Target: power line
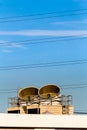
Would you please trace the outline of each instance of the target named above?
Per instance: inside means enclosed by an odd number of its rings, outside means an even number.
[[[87,114],[87,109],[75,109],[74,114]]]
[[[32,19],[28,18],[18,19],[10,20],[6,20],[0,21],[0,23],[15,22],[18,22],[23,21],[32,20],[45,19],[53,18],[60,17],[69,16],[78,15],[87,14],[87,13],[80,13],[76,14],[71,14],[63,15],[51,16],[43,17],[31,18]]]
[[[79,112],[75,111],[74,114],[87,114],[87,112],[83,112],[77,111]]]
[[[56,14],[66,13],[75,12],[83,11],[87,11],[87,9],[76,9],[72,10],[65,10],[61,11],[49,12],[41,13],[37,14],[33,14],[23,15],[14,16],[6,17],[8,16],[4,17],[0,17],[0,20],[3,19],[18,18],[21,17],[26,17],[39,16],[49,15]]]
[[[20,41],[12,41],[10,42],[0,43],[0,46],[11,46],[12,43],[16,43],[14,44],[17,45],[21,43],[23,43],[20,45],[24,45],[22,44],[27,45],[36,44],[40,44],[46,42],[48,42],[46,44],[50,42],[50,43],[54,42],[58,42],[58,41],[62,42],[67,41],[77,40],[81,39],[79,40],[87,39],[87,35],[86,37],[87,34],[82,34],[84,35],[79,35],[75,36],[71,35],[73,36],[67,36],[55,38],[51,38],[37,39],[26,40]],[[27,42],[28,42],[28,43],[27,44]]]
[[[78,60],[68,61],[54,62],[45,63],[33,64],[20,65],[10,66],[0,66],[0,70],[8,70],[21,69],[35,68],[44,67],[50,67],[59,66],[72,65],[83,64],[87,64],[87,59],[83,59],[85,60]]]
[[[62,89],[72,89],[83,88],[87,88],[87,83],[82,83],[80,84],[65,84],[59,85],[60,87]],[[11,89],[7,88],[9,89],[0,89],[0,92],[8,92],[6,93],[11,92],[18,92],[18,89]],[[65,87],[61,87],[62,86],[69,86],[67,88]],[[77,85],[78,87],[76,87]],[[72,87],[73,86],[75,87]],[[80,86],[81,87],[79,87],[79,86]]]
[[[0,89],[0,91],[14,91],[18,89],[16,89]]]
[[[6,93],[13,93],[17,92],[17,89],[0,89],[0,93],[3,93],[1,94]]]
[[[86,88],[87,87],[87,83],[78,83],[78,84],[62,84],[62,85],[59,85],[61,89],[62,88],[62,89],[71,89],[72,88],[72,89],[76,89],[76,88],[84,88],[85,87]],[[18,92],[18,89],[11,89],[11,88],[8,88],[8,89],[0,89],[0,92],[12,92],[13,91],[13,92]],[[68,86],[67,88],[65,87],[64,86]],[[75,86],[78,86],[78,87],[75,87]],[[63,86],[63,87],[60,86]],[[71,87],[74,86],[74,87]],[[79,87],[79,86],[81,86]]]
[[[0,20],[0,23],[11,22],[23,21],[28,20],[32,20],[45,19],[50,18],[54,17],[52,18],[59,17],[69,16],[78,15],[87,14],[87,12],[79,12],[82,11],[87,11],[87,9],[81,9],[77,10],[73,10],[69,11],[71,10],[67,11],[56,12],[46,13],[38,14],[30,15],[26,15],[16,16],[12,17],[14,16],[10,17],[4,17],[0,18],[1,22]],[[71,13],[69,12],[74,12],[76,13]],[[64,14],[66,13],[70,13],[70,14]],[[45,17],[40,17],[43,16]],[[35,17],[37,18],[34,18]]]
[[[7,93],[17,93],[17,91],[0,91],[0,94]]]
[[[61,87],[61,89],[79,89],[82,88],[80,89],[87,88],[87,86],[80,86],[78,87],[74,86],[76,87],[69,87],[71,88],[67,87]]]
[[[61,86],[61,89],[74,89],[83,88],[87,88],[87,83],[83,84],[85,83],[80,84],[82,83],[78,84],[67,84],[63,85],[65,84],[61,85],[63,84],[59,85]],[[63,87],[62,88],[62,86],[63,86]],[[66,88],[66,86],[67,86],[67,87]]]

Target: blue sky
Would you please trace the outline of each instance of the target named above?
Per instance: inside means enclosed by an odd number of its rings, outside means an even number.
[[[87,0],[30,0],[14,0],[16,1],[10,0],[0,0],[0,98],[2,99],[0,102],[0,112],[6,111],[6,109],[8,102],[8,97],[15,96],[18,94],[16,92],[12,93],[10,92],[12,88],[12,90],[21,88],[29,86],[34,86],[38,88],[47,84],[55,84],[60,86],[61,88],[68,87],[68,89],[62,89],[61,92],[63,94],[71,94],[73,97],[73,105],[75,106],[75,110],[87,111],[87,105],[85,102],[87,95],[86,90],[87,92],[87,64],[82,64],[68,65],[48,67],[42,67],[22,69],[5,70],[1,70],[1,67],[4,67],[20,65],[26,65],[57,62],[84,60],[87,59],[87,38],[85,38],[87,34],[87,10],[83,10],[87,8]],[[71,40],[58,41],[59,38],[64,39],[64,37],[71,38]],[[81,85],[81,88],[75,88],[82,84],[85,84],[85,87]],[[39,40],[43,38],[44,42],[42,42]],[[47,37],[51,41],[47,42]],[[16,41],[26,41],[21,43]],[[52,42],[53,38],[56,41]],[[23,17],[27,15],[29,17]],[[31,40],[27,42],[26,40]],[[24,19],[29,18],[26,20]]]

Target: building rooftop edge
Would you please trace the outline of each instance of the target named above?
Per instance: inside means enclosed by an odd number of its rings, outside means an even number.
[[[36,114],[38,115],[32,114],[14,114],[0,113],[0,125],[1,129],[3,127],[15,127],[13,128],[17,127],[32,128],[87,128],[87,115],[59,115],[43,114]]]

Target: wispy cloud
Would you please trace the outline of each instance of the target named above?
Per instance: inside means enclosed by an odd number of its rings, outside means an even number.
[[[7,53],[12,53],[14,51],[11,50],[3,49],[2,52]]]
[[[7,41],[1,40],[0,41],[0,45],[4,46],[2,47],[11,48],[23,48],[23,45],[16,43],[11,43]]]
[[[0,40],[0,45],[6,44],[4,43],[7,41],[1,40]]]
[[[0,35],[7,35],[12,36],[10,35],[17,36],[74,36],[83,35],[87,35],[87,30],[22,30],[20,31],[0,31]],[[14,45],[15,47],[15,44]]]
[[[24,48],[23,45],[16,43],[8,43],[10,44],[5,44],[5,47],[8,48]]]
[[[73,21],[66,21],[54,22],[50,24],[53,24],[58,25],[62,25],[66,26],[69,25],[67,26],[72,25],[77,26],[79,24],[87,24],[87,19],[81,19],[83,20],[79,20],[75,21],[77,20]]]
[[[14,48],[16,48],[17,50],[17,48],[21,49],[21,48],[25,49],[26,48],[22,45],[17,43],[9,43],[8,41],[0,40],[0,44],[2,52],[7,53],[12,53]]]

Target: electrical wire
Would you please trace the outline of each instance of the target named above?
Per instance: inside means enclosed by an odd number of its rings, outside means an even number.
[[[86,116],[87,112],[85,112],[75,111],[74,114],[85,114]]]
[[[54,62],[45,63],[33,64],[20,65],[10,66],[0,66],[0,70],[8,70],[21,69],[35,68],[42,67],[50,67],[59,66],[72,65],[83,64],[87,64],[87,59],[83,59],[85,60],[76,60],[68,61]]]
[[[37,18],[33,18],[29,19],[31,18],[18,19],[10,20],[0,21],[0,23],[15,22],[17,22],[30,20],[34,20],[43,19],[41,20],[46,19],[59,17],[71,16],[76,15],[80,15],[87,14],[87,13],[79,13],[77,14],[73,14],[61,15],[53,16],[41,17],[43,18],[39,17]]]
[[[18,89],[0,89],[0,91],[16,91]]]
[[[79,89],[80,88],[84,89],[82,88],[87,88],[87,82],[86,84],[85,82],[84,84],[69,84],[65,85],[67,84],[63,85],[65,84],[59,85],[61,89],[72,89],[70,88],[74,89],[78,89],[77,88]],[[19,90],[17,89],[11,89],[7,88],[9,89],[0,89],[0,92],[8,92],[6,93],[11,92],[17,92]],[[70,86],[66,88],[64,86]],[[85,85],[86,85],[85,87],[84,85]],[[78,87],[76,87],[77,85]],[[62,86],[62,87],[61,88],[61,86]],[[72,87],[73,86],[75,87]],[[81,87],[79,87],[79,86],[80,86]]]
[[[60,88],[65,89],[72,89],[70,88],[75,89],[79,88],[80,85],[80,88],[84,88],[85,87],[86,88],[87,87],[87,83],[79,83],[77,84],[64,84],[60,85],[59,84]],[[18,92],[18,89],[14,89],[10,88],[12,89],[9,88],[7,89],[0,89],[0,92],[8,92],[6,93],[11,92]],[[64,86],[70,86],[66,88]],[[64,87],[61,87],[62,86]],[[72,87],[73,86],[75,87]],[[79,87],[76,87],[77,86]],[[19,88],[19,90],[20,90],[20,89]]]
[[[0,91],[0,94],[7,93],[17,93],[17,91]]]
[[[0,23],[11,22],[15,22],[28,20],[32,20],[45,19],[49,18],[62,17],[68,16],[79,15],[87,14],[87,12],[79,12],[82,11],[87,11],[87,9],[78,9],[80,10],[75,10],[67,11],[63,12],[65,11],[62,11],[58,13],[58,12],[44,13],[40,14],[28,15],[15,16],[13,17],[14,16],[10,17],[4,17],[0,18],[1,22],[0,20]],[[64,14],[67,13],[71,13],[69,12],[74,12],[76,13],[68,14]],[[52,16],[49,16],[50,14]],[[35,17],[36,16],[36,18],[32,18]],[[40,16],[45,16],[43,17]],[[48,16],[46,16],[47,14]],[[54,14],[55,14],[55,15],[54,16]],[[21,19],[20,20],[20,18],[21,18]]]
[[[76,87],[69,87],[71,88],[67,87],[61,87],[61,89],[79,89],[82,88],[80,89],[87,88],[87,86],[79,86],[81,87],[74,86]]]
[[[87,109],[77,109],[79,110],[75,109],[74,112],[74,114],[87,114]]]
[[[60,42],[64,42],[65,41],[79,40],[80,39],[81,40],[87,39],[87,34],[83,34],[83,35],[77,35],[77,36],[73,36],[73,35],[72,36],[57,37],[57,38],[31,39],[31,40],[23,40],[23,41],[11,41],[11,42],[0,43],[0,46],[12,46],[13,44],[12,43],[15,43],[15,45],[19,45],[20,43],[21,45],[31,45],[31,44],[35,44],[36,45],[36,44],[43,44],[44,43],[44,44],[53,43],[60,41]],[[45,42],[45,43],[44,43]]]
[[[60,87],[61,85],[61,89],[74,89],[83,88],[87,88],[87,84],[85,83],[86,84],[83,83],[81,84],[67,84],[63,85],[65,84],[62,85],[61,83]],[[67,87],[66,88],[66,86],[67,86]],[[68,88],[68,86],[69,86],[69,87]]]
[[[0,93],[3,93],[1,94],[6,93],[15,93],[16,92],[17,94],[17,89],[11,89],[7,88],[9,89],[0,89]]]
[[[2,19],[6,19],[15,18],[26,17],[39,16],[49,15],[56,14],[66,13],[75,12],[83,11],[87,11],[86,7],[85,9],[81,9],[67,10],[60,11],[56,12],[58,11],[54,12],[49,12],[43,13],[35,14],[21,15],[17,16],[5,17],[0,17],[0,21]]]

